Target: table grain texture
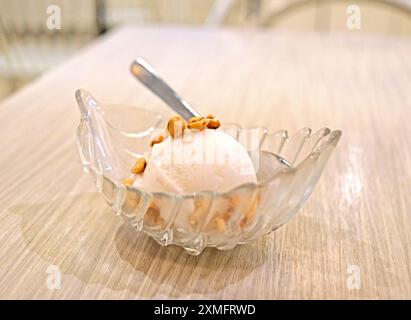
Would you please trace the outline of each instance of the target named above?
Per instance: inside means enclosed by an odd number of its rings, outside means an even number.
[[[411,298],[411,43],[411,39],[370,36],[295,34],[230,29],[226,30],[127,26],[115,30],[7,99],[0,106],[0,298],[130,299],[173,298],[200,299],[352,299]],[[75,133],[79,115],[74,98],[76,88],[86,88],[103,102],[140,106],[169,114],[164,104],[134,80],[128,73],[129,63],[138,56],[142,56],[152,63],[167,81],[201,112],[214,114],[225,121],[295,131],[303,127],[341,129],[344,134],[314,192],[294,219],[274,233],[229,251],[206,249],[199,257],[190,256],[177,246],[162,247],[143,233],[134,233],[105,203],[101,195],[96,193],[90,177],[83,176],[75,142]],[[60,288],[52,287],[56,270],[61,271]]]

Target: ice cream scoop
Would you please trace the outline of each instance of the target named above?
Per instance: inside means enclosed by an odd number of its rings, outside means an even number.
[[[257,182],[254,166],[245,148],[234,138],[222,131],[218,130],[207,129],[202,131],[186,130],[182,137],[174,138],[170,136],[160,143],[154,145],[150,153],[147,157],[147,166],[143,174],[137,177],[133,185],[149,192],[168,192],[182,194],[204,191],[224,192],[243,184]]]

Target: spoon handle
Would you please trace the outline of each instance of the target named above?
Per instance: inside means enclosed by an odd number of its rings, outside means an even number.
[[[132,62],[130,69],[131,73],[142,83],[173,109],[175,111],[186,120],[188,120],[192,117],[201,115],[196,111],[183,99],[168,85],[160,78],[154,68],[143,59],[139,57]]]

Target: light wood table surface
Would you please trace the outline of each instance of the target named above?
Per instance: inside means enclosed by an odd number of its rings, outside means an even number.
[[[303,35],[237,30],[209,30],[169,28],[142,28],[129,26],[116,30],[4,101],[0,109],[0,298],[165,298],[195,298],[264,299],[303,298],[352,299],[411,298],[411,123],[411,43],[409,39],[350,36]],[[190,102],[201,112],[215,114],[226,121],[245,125],[260,124],[272,129],[288,129],[292,132],[305,126],[317,129],[326,126],[343,131],[343,136],[314,192],[297,216],[286,225],[268,236],[226,252],[208,248],[198,257],[189,256],[179,247],[162,247],[145,235],[131,230],[108,207],[88,176],[83,176],[75,143],[75,133],[79,115],[74,98],[74,90],[80,87],[89,89],[100,101],[134,105],[168,113],[167,107],[132,78],[128,72],[129,63],[137,56],[145,57]],[[57,269],[61,272],[60,289],[48,289],[50,284]],[[359,290],[349,286],[353,277],[361,282]]]

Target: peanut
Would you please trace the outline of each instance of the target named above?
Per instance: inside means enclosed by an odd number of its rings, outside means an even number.
[[[201,131],[205,129],[207,126],[210,120],[211,119],[200,119],[202,120],[195,121],[188,124],[188,128],[193,130],[197,130]]]
[[[137,160],[135,164],[131,170],[132,173],[137,174],[141,173],[145,170],[146,164],[147,164],[145,159],[142,157],[138,159]]]
[[[163,140],[164,142],[164,137],[163,135],[159,135],[159,136],[154,138],[150,143],[151,148],[152,147],[156,144],[161,143]]]
[[[188,124],[199,121],[205,118],[201,116],[196,116],[194,117],[193,117],[188,120]]]
[[[216,129],[220,127],[220,121],[216,119],[210,119],[207,125],[207,128],[212,129]]]
[[[226,230],[226,222],[224,221],[225,220],[219,217],[216,217],[215,220],[216,226],[218,230],[222,232]]]
[[[123,184],[127,187],[131,187],[132,186],[134,182],[133,179],[127,178],[123,180]]]
[[[186,122],[179,116],[174,116],[170,118],[167,125],[167,130],[172,138],[176,138],[182,136],[187,126]]]

